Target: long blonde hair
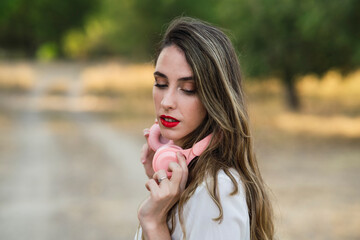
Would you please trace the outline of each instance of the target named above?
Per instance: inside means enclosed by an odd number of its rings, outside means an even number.
[[[194,192],[198,186],[210,176],[212,184],[207,185],[210,194],[221,214],[214,221],[221,221],[224,216],[217,189],[217,174],[221,169],[229,176],[234,185],[234,191],[230,194],[235,194],[239,191],[237,182],[229,170],[234,169],[238,172],[244,185],[250,221],[250,234],[252,240],[272,240],[274,233],[272,208],[265,185],[260,173],[253,148],[252,140],[242,84],[240,67],[236,53],[228,37],[219,29],[205,22],[193,18],[181,17],[172,21],[168,27],[159,48],[155,61],[162,50],[168,46],[175,45],[183,51],[187,61],[192,69],[198,95],[207,111],[207,116],[203,123],[192,133],[187,136],[183,148],[189,147],[212,132],[214,136],[211,143],[205,152],[196,160],[189,165],[189,177],[187,185],[178,202],[168,214],[168,219],[174,224],[176,206],[178,208],[181,226],[185,237],[186,231],[184,226],[182,213],[184,205]]]

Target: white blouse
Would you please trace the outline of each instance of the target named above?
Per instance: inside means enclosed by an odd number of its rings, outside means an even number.
[[[207,190],[205,182],[198,187],[193,195],[186,203],[183,210],[183,216],[186,233],[186,240],[197,240],[201,239],[214,240],[226,240],[231,239],[250,240],[250,223],[244,188],[237,171],[231,171],[232,175],[237,179],[239,190],[237,194],[232,196],[230,194],[233,190],[233,184],[230,178],[226,175],[224,171],[219,171],[218,176],[218,183],[219,195],[223,211],[223,218],[221,222],[215,221],[213,219],[219,217],[219,210]],[[183,234],[177,213],[176,215],[174,232],[171,237],[174,240],[183,240]],[[135,240],[141,239],[141,228],[136,235]]]

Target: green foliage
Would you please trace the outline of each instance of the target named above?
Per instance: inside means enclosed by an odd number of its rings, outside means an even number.
[[[179,1],[171,0],[104,0],[103,15],[114,22],[114,27],[108,32],[107,37],[108,42],[113,51],[122,55],[135,59],[151,59],[155,46],[159,42],[161,30],[164,30],[166,24],[170,22],[175,17],[181,15],[185,15],[199,18],[210,21],[216,20],[216,0],[200,0],[196,1],[186,0]]]
[[[36,53],[36,57],[41,60],[43,61],[47,61],[55,59],[58,55],[59,49],[58,51],[58,47],[54,42],[50,42],[44,44],[39,47]]]
[[[356,0],[304,0],[300,1],[280,0],[224,0],[220,9],[228,9],[223,12],[218,12],[221,16],[222,24],[233,30],[237,45],[240,50],[242,61],[250,75],[255,76],[272,74],[282,77],[289,75],[293,76],[310,72],[321,74],[331,68],[336,68],[346,70],[359,66],[360,62],[359,53],[360,46],[358,26],[360,22],[360,2]],[[288,82],[293,78],[283,78]],[[233,6],[233,8],[226,7]]]
[[[251,76],[276,75],[281,77],[286,81],[293,81],[293,76],[310,72],[321,74],[331,68],[339,68],[345,70],[352,69],[360,64],[360,38],[357,26],[360,21],[360,1],[354,0],[304,0],[300,1],[290,0],[212,0],[208,1],[204,0],[195,1],[185,0],[181,1],[169,0],[103,0],[102,18],[112,22],[111,26],[105,30],[102,36],[103,46],[107,46],[107,52],[111,52],[135,59],[149,59],[165,28],[167,23],[177,16],[184,15],[195,17],[209,21],[230,30],[231,36],[240,54],[241,61],[247,74]]]
[[[75,59],[82,59],[91,57],[95,57],[103,55],[108,55],[113,52],[109,49],[108,42],[106,39],[106,35],[110,32],[113,27],[113,23],[99,18],[91,18],[86,24],[83,29],[77,29],[71,30],[67,32],[63,39],[62,45],[65,56]]]
[[[98,6],[98,0],[63,0],[59,1],[45,0],[35,0],[31,1],[25,0],[1,0],[0,11],[0,48],[12,51],[15,50],[23,51],[28,55],[34,55],[38,48],[43,44],[48,42],[52,42],[59,46],[63,35],[71,28],[82,27],[87,15],[93,11]]]
[[[293,0],[222,0],[218,12],[223,26],[229,27],[234,33],[236,45],[240,52],[240,59],[246,73],[251,76],[276,76],[282,79],[288,91],[288,102],[293,109],[299,108],[299,103],[294,83],[297,76],[311,72],[321,74],[330,69],[334,68],[346,71],[356,68],[360,65],[360,39],[358,27],[360,20],[360,1],[354,0],[303,0],[299,1]]]
[[[0,0],[0,50],[21,50],[31,55],[63,54],[72,58],[83,58],[109,54],[118,55],[132,59],[148,60],[152,58],[153,52],[167,24],[175,17],[183,15],[199,18],[219,25],[229,30],[239,53],[242,65],[249,76],[276,75],[291,83],[296,75],[312,72],[320,74],[331,68],[348,70],[360,65],[360,32],[357,27],[360,22],[360,1],[356,0],[250,0],[200,0],[196,1],[186,0],[101,0],[64,0],[60,1],[42,0]]]

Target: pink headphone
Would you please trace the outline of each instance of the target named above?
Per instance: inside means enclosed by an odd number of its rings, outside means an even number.
[[[172,142],[174,141],[168,140],[165,144],[160,141],[161,134],[159,125],[160,124],[156,123],[150,128],[149,132],[148,143],[149,147],[155,151],[152,164],[155,172],[161,169],[167,170],[170,162],[177,162],[177,158],[176,153],[179,151],[185,156],[187,165],[189,164],[191,160],[195,158],[196,156],[200,156],[202,152],[206,149],[210,142],[211,138],[211,134],[195,144],[192,148],[187,149],[183,149]],[[171,172],[167,172],[168,177],[171,177]]]

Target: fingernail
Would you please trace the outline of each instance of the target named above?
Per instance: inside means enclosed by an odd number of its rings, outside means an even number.
[[[149,130],[148,129],[144,129],[143,132],[144,136],[148,136],[149,134]]]

